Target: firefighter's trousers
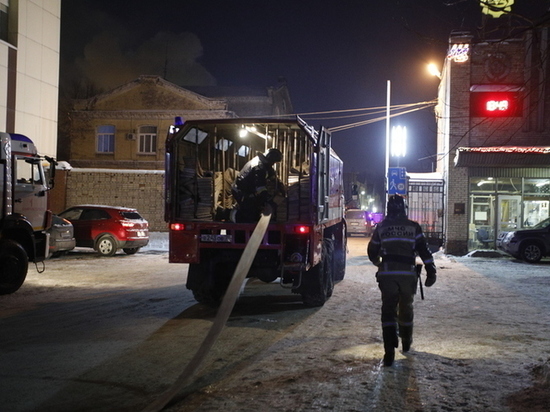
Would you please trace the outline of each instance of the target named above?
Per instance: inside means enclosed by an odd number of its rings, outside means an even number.
[[[382,304],[381,317],[382,327],[412,326],[414,317],[413,305],[415,292],[417,285],[417,277],[415,272],[408,275],[394,275],[378,274],[377,279],[382,297]]]

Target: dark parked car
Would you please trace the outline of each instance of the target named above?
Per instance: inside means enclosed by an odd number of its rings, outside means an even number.
[[[56,215],[52,215],[52,225],[49,231],[50,235],[49,244],[49,253],[50,257],[59,257],[64,253],[75,248],[76,244],[76,241],[74,237],[74,228],[70,221],[67,220]]]
[[[58,215],[68,220],[73,224],[77,247],[91,247],[103,256],[113,256],[119,248],[128,254],[133,254],[149,243],[148,222],[140,215],[136,209],[124,207],[97,205],[78,205],[66,210]]]
[[[501,250],[509,254],[518,259],[522,259],[530,263],[537,263],[542,257],[550,255],[550,217],[540,222],[531,228],[502,233],[497,241],[497,247]]]

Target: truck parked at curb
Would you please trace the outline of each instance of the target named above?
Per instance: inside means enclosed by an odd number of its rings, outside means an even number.
[[[280,149],[284,159],[274,167],[287,195],[272,199],[277,206],[248,275],[269,283],[278,280],[281,286],[301,295],[303,302],[309,306],[321,306],[331,296],[335,282],[342,280],[345,274],[346,224],[344,217],[343,163],[331,147],[330,133],[324,127],[317,131],[298,117],[290,119],[258,119],[230,118],[188,121],[173,127],[166,144],[165,219],[169,225],[169,262],[174,263],[189,263],[187,286],[198,302],[217,305],[223,296],[245,247],[255,227],[256,223],[237,223],[226,217],[238,207],[230,189],[243,165],[258,153],[263,153],[272,148]]]
[[[52,221],[52,214],[47,205],[47,193],[53,186],[53,176],[55,169],[55,162],[53,158],[40,156],[32,140],[25,136],[0,132],[0,177],[2,194],[0,198],[0,294],[8,294],[17,291],[24,283],[27,273],[29,261],[36,264],[45,260],[49,253],[49,235],[47,231]],[[44,162],[49,163],[49,175],[45,175]]]

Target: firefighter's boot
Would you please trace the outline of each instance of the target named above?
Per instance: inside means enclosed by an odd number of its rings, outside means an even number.
[[[383,363],[384,361],[384,366],[392,366],[395,356],[395,348],[398,347],[398,343],[397,328],[394,326],[383,327],[383,335],[384,347],[385,353]]]
[[[413,341],[413,326],[411,325],[403,326],[405,325],[399,325],[399,336],[401,337],[402,347],[402,351],[407,353],[410,349],[411,345]]]

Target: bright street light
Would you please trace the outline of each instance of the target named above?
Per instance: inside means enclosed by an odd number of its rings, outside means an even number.
[[[439,78],[440,80],[441,78],[441,73],[438,68],[434,63],[430,63],[429,65],[428,63],[428,70],[430,74]]]
[[[406,127],[402,126],[392,126],[391,145],[391,155],[394,157],[405,157],[406,153],[407,133]]]

